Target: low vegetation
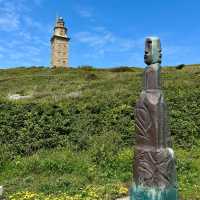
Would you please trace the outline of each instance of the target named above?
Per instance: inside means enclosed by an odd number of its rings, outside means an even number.
[[[114,199],[128,194],[128,190],[132,181],[132,161],[135,131],[134,116],[134,108],[142,88],[142,79],[143,69],[123,67],[119,68],[98,70],[90,66],[73,69],[50,69],[42,67],[23,68],[0,70],[0,185],[4,185],[6,191],[5,195],[11,200],[33,199],[66,200]],[[194,200],[200,199],[200,101],[200,65],[189,66],[185,65],[183,68],[167,67],[162,69],[162,80],[163,90],[169,110],[171,132],[177,160],[177,169],[180,195],[183,200],[189,199]],[[8,98],[16,94],[20,98],[14,99]]]

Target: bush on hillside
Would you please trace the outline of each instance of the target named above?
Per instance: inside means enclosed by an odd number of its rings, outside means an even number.
[[[126,66],[119,66],[121,67],[117,67],[109,69],[109,71],[114,72],[132,72],[133,71],[130,67]]]
[[[80,69],[84,71],[94,71],[96,69],[92,66],[88,65],[82,65],[77,67],[79,68],[77,69]]]
[[[176,66],[176,69],[180,69],[179,70],[184,68],[186,66],[183,64],[179,64],[181,65]]]
[[[20,102],[11,101],[7,100],[5,96],[0,100],[0,145],[4,147],[0,149],[0,153],[4,154],[2,160],[12,159],[17,155],[29,155],[41,149],[48,149],[60,146],[72,145],[72,147],[78,151],[87,150],[91,147],[91,141],[99,135],[105,136],[109,133],[116,133],[110,135],[111,140],[118,135],[121,142],[120,146],[130,146],[134,144],[134,136],[135,132],[134,119],[134,111],[135,103],[139,97],[141,89],[141,77],[130,73],[112,74],[103,71],[94,73],[91,72],[69,71],[64,76],[55,76],[54,78],[48,79],[41,77],[32,79],[28,78],[26,83],[23,78],[18,80],[20,88],[15,86],[16,83],[11,80],[6,80],[6,82],[1,82],[2,96],[5,94],[9,84],[9,90],[20,91],[24,94],[28,93],[27,86],[30,89],[36,86],[41,88],[42,92],[46,92],[46,96],[35,95],[30,99],[24,100]],[[199,91],[200,87],[194,79],[199,77],[191,77],[188,72],[183,75],[175,71],[172,73],[164,75],[171,78],[165,80],[164,90],[167,104],[169,105],[170,123],[171,131],[175,144],[184,147],[189,147],[197,144],[200,138],[199,134],[200,130],[200,95]],[[81,91],[81,98],[69,98],[68,94],[72,94]],[[86,73],[91,75],[90,80],[94,79],[97,81],[88,81],[82,77]],[[66,69],[56,69],[53,73],[57,70],[60,74]],[[31,73],[28,69],[22,72]],[[21,73],[17,70],[17,74]],[[95,78],[98,74],[98,79]]]
[[[85,80],[96,80],[97,79],[97,75],[93,73],[88,73],[86,74],[85,75]]]

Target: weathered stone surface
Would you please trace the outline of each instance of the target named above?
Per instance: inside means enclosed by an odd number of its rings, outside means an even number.
[[[65,26],[64,20],[61,17],[57,19],[56,24],[54,28],[54,33],[51,39],[52,56],[52,60],[51,63],[52,67],[68,67],[68,44],[70,39],[67,35],[67,29]]]
[[[177,200],[176,175],[174,154],[171,145],[171,140],[167,117],[167,109],[161,89],[160,80],[161,47],[159,38],[150,37],[146,39],[145,46],[145,63],[148,65],[144,74],[144,89],[141,94],[140,99],[136,105],[136,141],[134,163],[134,180],[135,184],[132,190],[131,200]]]

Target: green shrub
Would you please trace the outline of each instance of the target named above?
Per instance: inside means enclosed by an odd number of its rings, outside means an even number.
[[[114,72],[132,72],[133,71],[132,68],[131,68],[127,66],[119,66],[121,67],[117,67],[109,69],[109,71]]]
[[[180,69],[179,70],[184,68],[186,66],[183,64],[179,64],[181,65],[176,66],[176,69]]]
[[[82,65],[77,67],[79,68],[77,69],[80,69],[84,71],[94,71],[96,69],[92,66],[88,65]]]

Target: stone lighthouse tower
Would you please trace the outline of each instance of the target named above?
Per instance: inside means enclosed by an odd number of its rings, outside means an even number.
[[[55,28],[54,26],[54,31],[53,35],[51,39],[51,47],[52,51],[51,66],[54,67],[68,67],[68,44],[70,39],[67,35],[67,29],[65,26],[65,25],[64,21],[62,17],[58,17],[60,18],[57,18]]]

